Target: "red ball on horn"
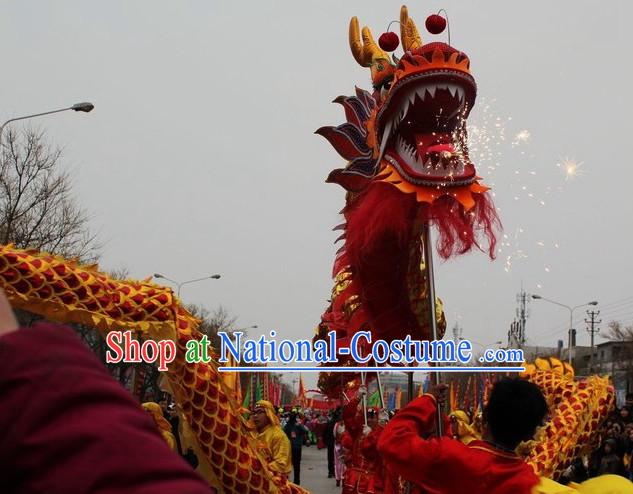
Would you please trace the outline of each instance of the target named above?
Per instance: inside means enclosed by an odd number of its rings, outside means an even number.
[[[434,14],[427,17],[425,24],[427,30],[432,34],[439,34],[443,32],[446,27],[447,22],[445,18],[438,14]]]
[[[396,33],[392,32],[385,32],[380,36],[378,41],[380,48],[387,52],[392,52],[398,47],[399,43],[399,39]]]

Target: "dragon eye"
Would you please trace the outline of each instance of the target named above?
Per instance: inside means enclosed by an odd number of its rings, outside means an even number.
[[[381,96],[381,99],[385,100],[384,99],[388,93],[392,85],[392,80],[386,80],[381,86],[380,92]]]

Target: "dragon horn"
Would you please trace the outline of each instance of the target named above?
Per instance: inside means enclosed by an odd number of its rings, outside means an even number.
[[[401,39],[402,45],[405,52],[414,50],[422,45],[422,41],[414,21],[408,16],[408,9],[404,4],[401,8],[400,17]]]
[[[366,26],[362,30],[362,43],[359,34],[359,25],[357,17],[353,17],[350,22],[349,31],[349,42],[352,53],[356,61],[362,66],[367,67],[371,66],[374,61],[378,59],[389,59],[388,55],[377,45],[373,38],[370,30]]]

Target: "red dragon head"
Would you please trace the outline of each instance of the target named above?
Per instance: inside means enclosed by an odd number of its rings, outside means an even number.
[[[430,205],[429,215],[438,225],[442,236],[442,221],[451,222],[448,211],[471,225],[478,223],[494,247],[493,225],[497,220],[492,204],[485,194],[487,187],[480,185],[468,153],[466,121],[476,99],[476,83],[470,72],[470,60],[466,54],[444,43],[423,43],[415,24],[403,5],[400,15],[401,37],[404,54],[401,58],[391,57],[376,44],[369,29],[365,26],[360,37],[357,17],[350,19],[349,42],[354,59],[362,66],[370,68],[374,92],[370,93],[357,88],[355,96],[338,98],[334,101],[344,106],[348,122],[336,127],[322,127],[316,132],[327,138],[339,153],[350,162],[345,168],[334,170],[327,181],[338,183],[351,192],[362,192],[371,184],[377,182],[389,183],[404,193],[414,193],[418,202]],[[439,252],[444,258],[453,253],[446,250]]]
[[[476,83],[469,70],[470,62],[465,54],[444,43],[423,44],[414,23],[408,16],[406,6],[401,9],[401,36],[405,53],[395,66],[379,70],[385,62],[381,58],[372,64],[372,77],[375,89],[374,96],[377,106],[367,123],[367,127],[372,133],[373,155],[384,154],[384,158],[404,180],[416,185],[437,186],[446,187],[471,184],[475,179],[475,170],[468,158],[465,142],[465,123],[476,97]],[[361,47],[352,42],[352,50],[355,55],[361,50],[372,50],[369,30],[365,28],[365,38],[370,43]],[[350,37],[357,31],[357,20],[351,19]]]
[[[352,18],[349,29],[350,48],[355,59],[361,66],[370,68],[373,87],[372,93],[357,88],[354,96],[335,98],[343,106],[347,120],[343,125],[322,127],[316,132],[325,137],[348,163],[346,167],[332,171],[327,181],[341,184],[348,192],[343,215],[346,222],[336,228],[344,231],[345,245],[338,251],[334,266],[335,285],[328,309],[322,316],[316,338],[325,339],[328,331],[336,331],[339,346],[347,346],[352,335],[362,329],[388,341],[409,336],[425,340],[432,338],[430,319],[435,318],[440,337],[446,325],[438,299],[435,314],[431,314],[429,298],[431,294],[422,253],[424,248],[422,239],[431,224],[440,232],[436,243],[438,254],[445,259],[481,246],[480,237],[488,241],[488,254],[494,258],[496,230],[500,226],[494,206],[477,176],[468,154],[466,120],[475,102],[476,88],[468,56],[445,43],[423,44],[415,24],[403,5],[400,16],[401,38],[404,54],[400,59],[392,58],[377,45],[366,26],[360,33],[358,19]],[[328,393],[334,393],[347,378],[323,372],[320,387]]]

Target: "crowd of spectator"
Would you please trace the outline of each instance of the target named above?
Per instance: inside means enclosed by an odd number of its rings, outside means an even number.
[[[603,434],[599,437],[596,445],[591,453],[576,460],[565,473],[565,480],[578,482],[604,474],[613,474],[622,476],[633,481],[633,392],[626,396],[625,404],[620,408],[616,408],[606,421]]]

